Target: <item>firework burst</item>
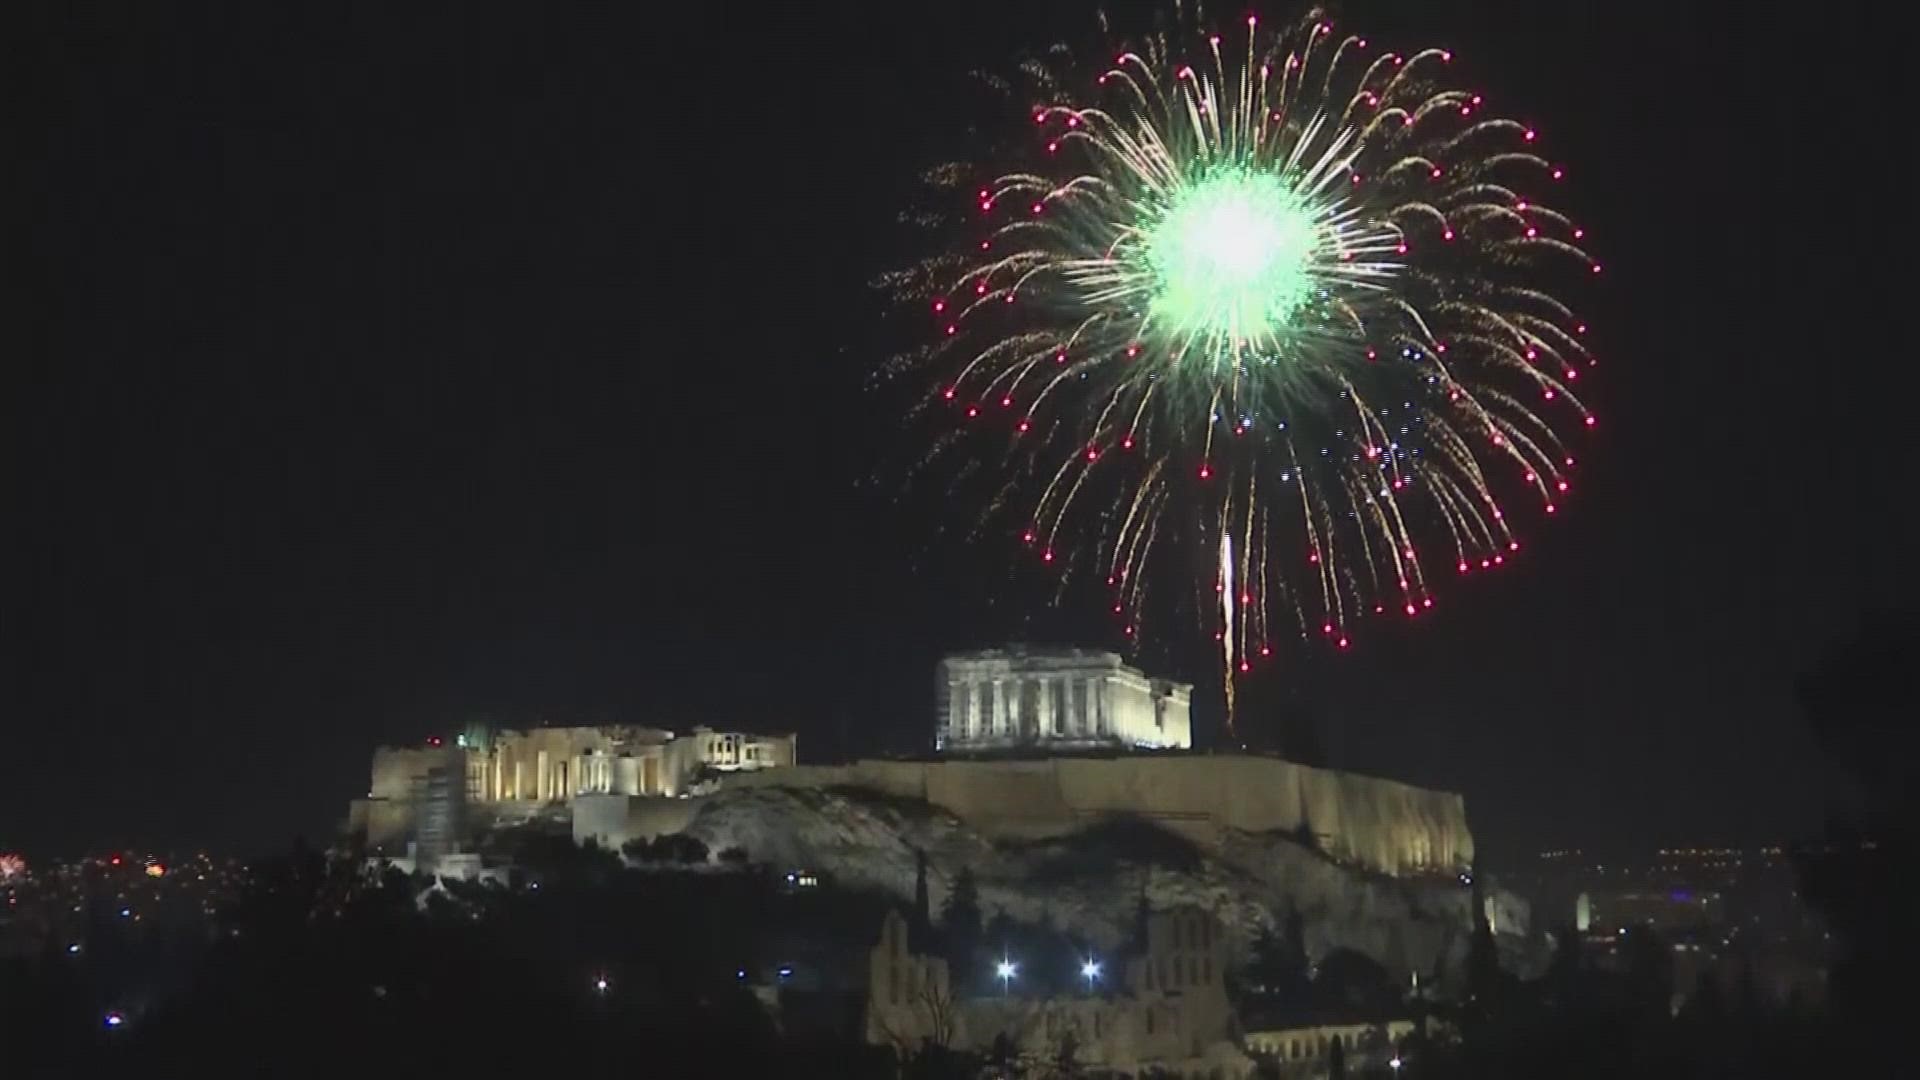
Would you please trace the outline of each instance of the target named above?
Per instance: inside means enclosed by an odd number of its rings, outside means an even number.
[[[1432,605],[1437,571],[1461,575],[1503,564],[1519,547],[1506,499],[1525,494],[1546,515],[1566,496],[1573,460],[1560,433],[1595,423],[1572,387],[1591,359],[1581,324],[1554,286],[1601,271],[1580,245],[1585,233],[1534,194],[1563,178],[1528,125],[1488,113],[1479,94],[1455,85],[1448,51],[1384,52],[1316,16],[1275,35],[1250,18],[1230,36],[1166,33],[1114,51],[1097,71],[1082,70],[1063,48],[1021,68],[1022,84],[999,83],[1025,110],[1018,168],[950,164],[929,174],[938,199],[968,204],[956,244],[884,283],[931,318],[927,344],[898,359],[895,369],[934,374],[928,405],[945,411],[957,430],[935,441],[937,454],[1009,455],[987,518],[1004,521],[1055,570],[1104,580],[1122,633],[1136,640],[1155,595],[1170,584],[1215,626],[1231,720],[1234,681],[1288,637],[1321,637],[1344,649],[1363,616],[1417,616]]]

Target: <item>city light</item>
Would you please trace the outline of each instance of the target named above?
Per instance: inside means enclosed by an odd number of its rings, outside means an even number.
[[[595,981],[595,987],[596,991],[604,995],[607,991],[609,986],[608,979],[603,975],[599,975]]]
[[[117,1028],[121,1026],[125,1023],[125,1018],[124,1014],[118,1011],[108,1011],[104,1017],[104,1025],[109,1028]]]
[[[1396,1054],[1388,1063],[1390,1067],[1394,1071],[1396,1075],[1403,1066],[1403,1059]]]
[[[1102,970],[1102,965],[1090,956],[1082,963],[1081,973],[1088,983],[1089,987],[1100,977]]]
[[[1003,997],[1009,992],[1010,982],[1017,974],[1018,966],[1008,958],[1004,956],[996,966],[996,975],[1003,983]]]

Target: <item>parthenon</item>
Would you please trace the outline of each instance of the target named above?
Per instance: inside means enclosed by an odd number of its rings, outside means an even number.
[[[1016,647],[950,655],[939,667],[936,749],[946,753],[1037,746],[1053,749],[1115,747],[1162,749],[1190,747],[1190,685],[1149,677],[1109,652],[1075,649],[1032,649]]]

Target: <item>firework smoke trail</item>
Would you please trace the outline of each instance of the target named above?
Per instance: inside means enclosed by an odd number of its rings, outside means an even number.
[[[1229,737],[1235,737],[1235,709],[1234,644],[1236,640],[1233,598],[1237,596],[1233,573],[1233,550],[1231,536],[1223,532],[1220,545],[1219,564],[1221,578],[1220,589],[1220,605],[1223,629],[1221,633],[1224,689],[1226,706],[1225,721]]]
[[[1529,125],[1489,114],[1481,95],[1454,82],[1449,51],[1383,52],[1316,16],[1275,35],[1250,16],[1233,41],[1198,31],[1154,35],[1106,53],[1107,64],[1083,70],[1063,48],[992,84],[1025,108],[1018,145],[928,174],[938,208],[966,207],[964,224],[937,210],[916,220],[956,235],[952,246],[881,283],[930,318],[929,343],[904,352],[887,370],[933,384],[921,408],[948,426],[928,460],[960,452],[967,477],[996,474],[982,521],[1005,520],[1061,579],[1104,579],[1122,636],[1136,641],[1152,607],[1209,612],[1204,586],[1215,585],[1228,700],[1235,680],[1287,636],[1317,636],[1342,649],[1366,616],[1418,615],[1433,605],[1435,568],[1450,565],[1461,575],[1501,566],[1519,548],[1510,496],[1524,493],[1553,515],[1575,462],[1560,433],[1596,422],[1571,387],[1590,363],[1585,326],[1554,290],[1601,271],[1579,245],[1586,233],[1534,194],[1564,178]]]

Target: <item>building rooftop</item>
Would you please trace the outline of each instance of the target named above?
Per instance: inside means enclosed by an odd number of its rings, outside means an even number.
[[[1106,650],[1064,646],[1009,645],[1000,647],[954,652],[946,655],[945,660],[1003,660],[1016,659],[1096,661],[1118,663],[1124,662],[1119,654]]]

